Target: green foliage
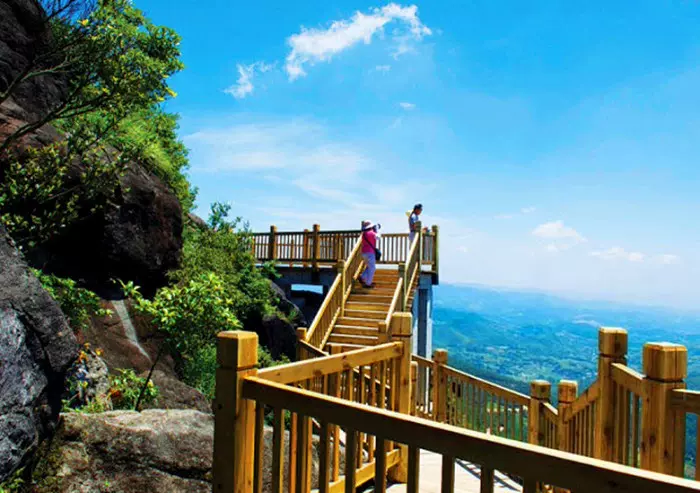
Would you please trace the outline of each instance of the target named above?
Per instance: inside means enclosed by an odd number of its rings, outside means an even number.
[[[266,278],[272,280],[280,279],[281,275],[276,271],[276,265],[274,261],[268,261],[263,263],[260,270],[261,274]]]
[[[18,493],[23,490],[25,482],[23,478],[24,469],[19,469],[14,472],[10,478],[0,484],[0,493]]]
[[[29,148],[25,156],[9,159],[0,176],[0,219],[20,248],[33,248],[39,243],[58,233],[82,215],[93,213],[103,205],[105,197],[111,196],[119,178],[125,172],[125,161],[119,157],[107,159],[102,148],[87,145],[86,139],[92,138],[86,132],[74,134],[65,141],[48,145],[42,148]],[[81,210],[78,203],[91,204],[91,210]],[[71,164],[78,158],[82,164],[82,171]]]
[[[188,210],[194,198],[183,172],[187,164],[187,152],[176,136],[177,122],[175,117],[162,111],[157,105],[176,94],[169,88],[167,78],[184,67],[179,59],[179,38],[173,30],[153,24],[127,0],[100,0],[84,19],[71,15],[49,16],[54,42],[50,56],[37,55],[36,67],[29,67],[22,80],[42,74],[69,73],[67,94],[64,100],[37,120],[22,126],[0,143],[0,157],[4,164],[0,179],[0,221],[5,224],[15,241],[23,248],[33,248],[81,217],[94,213],[112,196],[129,162],[138,159],[171,186]],[[41,149],[30,149],[20,156],[11,150],[10,143],[47,123],[52,123],[67,134],[65,141],[48,145]],[[8,98],[20,83],[19,79],[10,83],[8,90],[0,94],[0,103]],[[88,204],[89,210],[81,210],[79,204]]]
[[[52,275],[48,275],[36,269],[31,269],[39,280],[44,288],[59,304],[62,311],[68,319],[69,325],[75,330],[82,330],[88,327],[91,316],[107,316],[112,314],[111,310],[103,309],[100,304],[100,299],[94,292],[77,286],[75,281],[66,278],[62,278]]]
[[[145,387],[141,401],[141,403],[149,403],[154,401],[158,395],[158,389],[150,379],[146,385],[146,379],[136,375],[133,369],[119,369],[117,375],[110,375],[110,385],[109,396],[112,402],[113,409],[135,410],[137,401],[142,389]]]
[[[211,205],[211,213],[208,220],[209,228],[205,230],[193,228],[187,230],[185,234],[181,269],[170,274],[177,283],[185,283],[199,276],[203,272],[214,272],[223,282],[227,299],[231,300],[231,310],[244,326],[248,327],[258,322],[263,315],[274,312],[272,305],[273,299],[269,282],[255,266],[255,260],[252,254],[250,235],[245,225],[239,229],[240,219],[228,220],[230,206],[218,203]]]

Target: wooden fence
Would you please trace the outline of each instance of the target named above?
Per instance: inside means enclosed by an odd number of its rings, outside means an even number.
[[[494,492],[494,470],[521,478],[524,493],[551,491],[551,485],[578,493],[637,492],[662,493],[699,492],[700,483],[475,431],[418,417],[426,413],[440,414],[439,408],[445,408],[445,418],[461,425],[466,421],[458,404],[449,399],[452,379],[464,397],[465,387],[473,384],[481,388],[485,384],[439,369],[446,380],[444,397],[437,395],[420,412],[417,404],[422,399],[411,392],[417,387],[418,367],[429,368],[425,359],[411,362],[411,314],[398,312],[392,319],[392,341],[375,347],[326,356],[263,370],[256,370],[257,335],[244,332],[227,332],[219,335],[215,417],[213,491],[224,493],[262,492],[264,482],[270,482],[272,492],[308,493],[315,488],[321,493],[337,491],[354,492],[359,485],[374,479],[374,491],[386,492],[387,478],[407,484],[407,492],[418,492],[421,448],[442,455],[442,472],[438,480],[444,492],[454,492],[455,460],[462,460],[481,466],[481,493]],[[528,399],[530,423],[535,422],[534,409],[546,416],[559,411],[548,407],[546,400],[548,385],[541,381]],[[525,395],[507,393],[487,401],[491,409],[500,409],[506,399],[522,409],[526,407]],[[697,410],[696,396],[684,392],[672,394],[674,410]],[[263,468],[265,454],[264,425],[267,413],[272,419],[271,465]],[[318,427],[319,472],[317,484],[312,484],[313,423]],[[285,413],[291,413],[290,433],[285,433]],[[499,388],[491,388],[493,396],[504,392]],[[659,370],[671,364],[664,358]],[[285,444],[288,457],[285,467]]]
[[[271,226],[269,232],[251,234],[251,248],[256,260],[260,262],[274,261],[279,264],[285,264],[317,267],[322,266],[334,265],[340,260],[346,259],[352,250],[360,234],[359,230],[322,231],[319,225],[315,225],[311,230],[288,232],[279,232],[275,226]],[[409,256],[411,248],[408,233],[390,233],[380,235],[378,246],[382,253],[381,265],[404,265]],[[430,266],[430,270],[436,274],[439,272],[438,242],[439,238],[439,226],[433,226],[430,230],[422,235],[420,249],[420,264]]]

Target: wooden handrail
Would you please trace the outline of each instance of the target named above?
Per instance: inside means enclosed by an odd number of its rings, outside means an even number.
[[[683,412],[696,414],[700,415],[700,392],[686,389],[674,389],[671,393],[671,406],[675,409]]]
[[[389,326],[391,319],[393,315],[397,310],[399,303],[399,297],[401,297],[403,292],[403,279],[400,277],[397,283],[387,315],[385,318],[384,322],[387,327]]]
[[[418,448],[436,452],[446,457],[461,459],[479,464],[483,467],[507,472],[523,478],[526,492],[538,482],[549,484],[583,493],[618,493],[623,491],[653,493],[677,493],[700,492],[700,483],[589,458],[533,445],[521,443],[430,421],[396,412],[379,409],[345,400],[287,386],[256,377],[247,377],[242,382],[242,398],[247,399],[315,418],[322,422],[347,428],[353,440],[357,432],[369,434],[407,445],[410,452]],[[417,470],[408,470],[409,491],[416,487]],[[418,461],[409,461],[409,469],[419,467]],[[348,457],[355,457],[354,447],[348,447]],[[354,466],[347,469],[352,472],[354,480]]]
[[[567,410],[567,412],[561,417],[565,422],[578,413],[595,402],[599,395],[599,382],[595,381],[590,387],[575,400]]]
[[[402,355],[403,349],[401,343],[387,343],[381,345],[344,353],[278,366],[267,368],[259,371],[257,375],[261,378],[278,383],[288,383],[340,372],[382,361],[393,359]]]
[[[639,396],[643,398],[645,396],[646,392],[644,385],[644,376],[631,368],[625,365],[618,363],[611,364],[611,374],[613,379],[617,384],[622,386]]]
[[[447,375],[453,376],[474,384],[490,393],[506,399],[520,405],[526,406],[529,405],[530,398],[524,394],[507,388],[472,375],[462,372],[451,367],[447,366],[445,369]]]

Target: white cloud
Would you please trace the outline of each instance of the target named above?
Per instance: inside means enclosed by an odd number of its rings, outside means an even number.
[[[230,94],[237,99],[243,99],[254,91],[253,79],[256,73],[264,73],[272,69],[274,65],[261,62],[256,62],[249,65],[236,64],[239,75],[236,84],[235,84],[224,90],[225,93]]]
[[[381,72],[386,72],[390,71],[391,67],[391,65],[377,65],[375,68],[376,71]]]
[[[364,14],[358,11],[348,20],[333,21],[328,29],[313,28],[309,29],[302,27],[300,33],[290,36],[287,41],[290,46],[291,50],[286,59],[286,70],[291,81],[306,75],[305,65],[312,65],[318,62],[329,61],[335,55],[359,43],[370,44],[375,34],[383,32],[384,26],[394,21],[408,27],[408,32],[397,30],[391,35],[400,40],[401,46],[408,45],[408,40],[421,40],[424,36],[432,34],[431,30],[420,21],[417,14],[417,7],[413,5],[404,7],[395,3],[391,3],[381,8],[372,8],[369,14]],[[399,49],[404,52],[408,51],[405,47]]]
[[[411,110],[415,109],[416,105],[414,103],[406,102],[400,102],[399,105],[405,110]]]
[[[518,213],[505,213],[494,216],[495,219],[500,220],[507,220],[515,218],[516,216],[529,214],[535,211],[537,207],[522,207]]]
[[[495,216],[495,219],[504,220],[512,219],[515,216],[512,214],[500,214]]]
[[[624,260],[632,262],[643,262],[646,256],[642,253],[638,252],[627,252],[623,247],[613,247],[609,249],[601,251],[594,251],[590,253],[590,256],[596,257],[605,260]]]
[[[532,235],[542,238],[551,239],[567,239],[575,241],[577,243],[587,241],[579,232],[572,228],[564,225],[563,221],[560,220],[542,224],[538,226],[532,231]]]
[[[524,214],[529,214],[536,211],[536,207],[532,206],[528,207],[525,207],[521,209],[521,213]]]
[[[671,265],[680,263],[680,257],[676,255],[672,254],[662,254],[657,257],[658,261],[663,264],[666,265]]]

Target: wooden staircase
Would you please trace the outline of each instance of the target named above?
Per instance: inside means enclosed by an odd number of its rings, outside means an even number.
[[[374,346],[386,341],[380,341],[380,326],[388,317],[400,277],[398,270],[390,268],[378,268],[375,274],[374,287],[370,289],[365,288],[356,280],[343,308],[342,314],[334,324],[327,343],[340,345],[343,352],[369,346]],[[411,289],[408,299],[407,310],[411,310],[415,289]]]

